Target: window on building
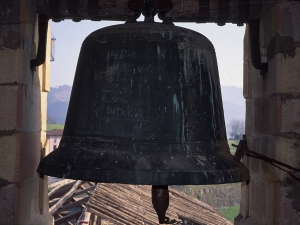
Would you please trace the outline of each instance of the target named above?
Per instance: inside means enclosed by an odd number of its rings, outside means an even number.
[[[57,145],[53,145],[53,152],[57,147]]]
[[[54,141],[55,144],[57,142],[57,138],[55,136]]]

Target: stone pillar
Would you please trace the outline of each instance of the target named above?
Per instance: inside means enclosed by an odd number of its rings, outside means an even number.
[[[49,89],[49,70],[47,67],[50,61],[48,56],[48,62],[44,65],[34,71],[30,66],[30,59],[36,57],[36,47],[38,43],[37,30],[37,15],[35,11],[36,0],[16,0],[14,1],[2,1],[0,10],[0,122],[0,212],[1,224],[53,224],[53,217],[48,213],[47,178],[40,178],[36,170],[41,157],[45,154],[44,150],[46,141],[46,100]]]
[[[260,23],[260,42],[262,62],[268,62],[268,73],[262,76],[251,64],[248,28],[246,32],[244,42],[244,96],[246,100],[246,135],[249,149],[283,162],[297,168],[300,168],[300,48],[300,2],[287,2],[277,3],[265,10]],[[251,179],[249,184],[242,183],[242,197],[240,215],[235,218],[235,224],[276,225],[293,225],[300,224],[300,200],[299,196],[300,182],[295,180],[287,173],[263,161],[245,156],[242,160],[250,170]],[[294,175],[300,178],[300,174],[288,169]]]

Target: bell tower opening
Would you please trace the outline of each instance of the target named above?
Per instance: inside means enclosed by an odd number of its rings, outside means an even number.
[[[249,179],[248,172],[242,164],[233,161],[227,143],[218,70],[214,48],[207,38],[196,32],[175,26],[171,23],[155,23],[145,18],[145,22],[130,22],[101,29],[92,33],[83,42],[79,58],[63,137],[58,149],[41,161],[38,172],[52,176],[107,183],[151,184],[159,192],[165,192],[166,188],[156,188],[161,186],[195,184],[217,184],[243,181]]]

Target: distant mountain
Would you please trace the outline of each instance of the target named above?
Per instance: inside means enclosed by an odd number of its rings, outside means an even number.
[[[64,124],[68,107],[71,91],[72,87],[67,85],[56,87],[51,87],[48,96],[47,103],[48,101],[47,114],[47,123],[49,124],[53,124],[55,123],[60,124]]]
[[[52,87],[50,88],[50,92],[48,94],[48,104],[50,104],[54,103],[58,101],[67,102],[69,102],[70,96],[71,91],[72,87],[67,85],[63,85],[63,86],[56,87]]]
[[[62,86],[56,87],[51,87],[50,91],[48,94],[48,123],[53,123],[64,124],[71,92],[71,86],[66,85]],[[221,86],[222,95],[224,112],[226,127],[228,127],[229,122],[233,119],[245,120],[245,100],[243,96],[242,89],[238,87],[232,86]],[[228,132],[229,128],[227,128]]]

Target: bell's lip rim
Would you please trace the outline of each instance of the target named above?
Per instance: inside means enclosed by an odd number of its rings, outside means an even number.
[[[236,169],[232,170],[214,171],[204,171],[206,172],[198,171],[172,172],[160,171],[130,171],[124,170],[126,173],[120,170],[115,171],[109,170],[97,170],[95,169],[91,170],[90,168],[84,169],[80,168],[80,172],[70,170],[71,173],[61,174],[60,172],[60,176],[55,172],[61,169],[62,166],[55,166],[55,171],[52,173],[47,171],[46,174],[43,170],[43,167],[47,166],[45,162],[40,162],[37,171],[39,174],[44,175],[61,178],[67,179],[80,180],[101,183],[131,184],[142,185],[214,185],[219,184],[238,183],[250,180],[249,170],[245,165],[240,162]],[[158,181],[150,177],[165,177],[159,181]],[[181,180],[179,177],[184,178],[185,176],[185,180]],[[170,180],[167,182],[163,181],[166,179]],[[169,178],[166,178],[165,178],[167,173]],[[170,179],[171,175],[173,179]],[[228,176],[225,179],[224,176]],[[212,177],[209,180],[208,177]],[[122,175],[120,178],[120,173]]]
[[[209,155],[217,155],[223,160],[219,163],[228,167],[224,169],[216,168],[212,168],[206,170],[194,169],[188,168],[176,171],[166,170],[161,170],[149,168],[122,169],[96,168],[91,165],[90,167],[86,167],[76,164],[69,166],[67,162],[63,164],[46,162],[48,156],[53,156],[53,154],[49,155],[42,159],[37,169],[38,173],[55,177],[60,177],[68,179],[85,180],[94,182],[111,183],[138,184],[150,185],[163,183],[164,179],[168,180],[168,184],[164,183],[166,185],[201,185],[230,183],[234,183],[246,181],[250,179],[249,172],[246,166],[241,162],[235,162],[232,157],[230,157],[222,152],[213,152]],[[171,157],[171,155],[157,155],[161,159]],[[68,149],[60,148],[54,151],[66,152]],[[190,156],[191,160],[196,158],[195,154]],[[203,168],[209,167],[207,163]],[[181,155],[182,159],[187,156]],[[74,150],[75,153],[78,150]]]

